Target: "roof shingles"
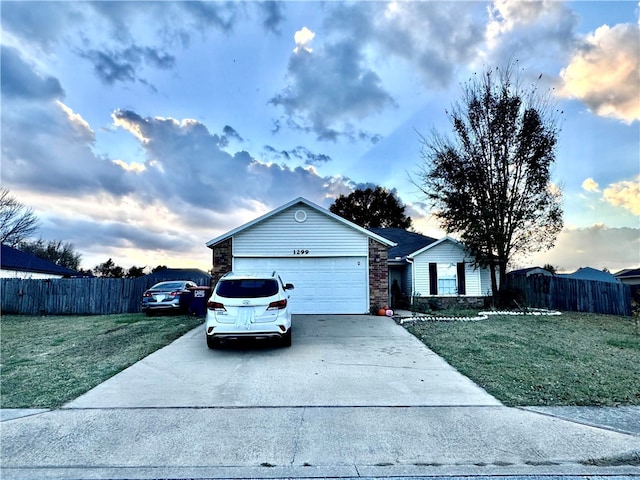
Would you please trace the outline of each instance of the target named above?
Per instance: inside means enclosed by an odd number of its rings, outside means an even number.
[[[29,272],[65,276],[77,276],[78,272],[74,270],[60,266],[54,263],[35,256],[11,247],[7,245],[2,244],[0,254],[0,269]]]
[[[394,247],[389,248],[388,253],[388,257],[390,261],[397,259],[403,259],[409,255],[437,241],[437,239],[417,233],[404,230],[400,228],[369,228],[368,230],[375,234],[388,239],[398,244]]]

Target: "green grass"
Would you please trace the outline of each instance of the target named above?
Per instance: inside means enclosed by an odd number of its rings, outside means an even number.
[[[570,405],[589,406],[640,405],[640,339],[633,319],[627,317],[574,313],[565,313],[561,316],[542,316],[522,317],[500,316],[477,322],[427,322],[406,325],[408,329],[434,351],[445,358],[449,363],[508,406],[559,406]]]
[[[85,316],[1,316],[0,324],[0,407],[5,408],[51,408],[59,406],[73,399],[146,356],[169,343],[201,323],[201,319],[188,316],[167,316],[147,317],[142,314],[122,314],[118,315]]]

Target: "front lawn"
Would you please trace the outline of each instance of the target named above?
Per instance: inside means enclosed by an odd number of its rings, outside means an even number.
[[[449,363],[508,406],[574,405],[640,405],[640,337],[632,318],[571,312],[558,316],[499,316],[475,322],[424,322],[405,325],[408,329],[434,351],[446,359]]]
[[[148,317],[139,313],[133,314],[86,316],[25,316],[3,315],[0,320],[0,407],[5,408],[49,408],[59,406],[73,399],[146,356],[164,346],[201,323],[201,319],[188,316],[166,316]]]

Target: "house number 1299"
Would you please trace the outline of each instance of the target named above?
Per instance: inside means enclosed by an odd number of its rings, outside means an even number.
[[[293,249],[293,254],[296,255],[307,255],[309,254],[309,250],[307,249],[295,249],[294,251]]]

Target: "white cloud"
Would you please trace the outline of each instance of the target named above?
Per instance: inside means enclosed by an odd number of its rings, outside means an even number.
[[[149,142],[149,138],[145,137],[143,133],[143,129],[141,125],[137,122],[132,120],[126,115],[121,115],[119,110],[111,114],[114,126],[122,128],[135,136],[140,142],[144,144]]]
[[[628,123],[640,119],[640,57],[637,52],[640,41],[640,26],[636,24],[620,24],[613,27],[604,25],[585,38],[581,47],[574,54],[569,63],[561,72],[563,84],[560,94],[566,97],[579,99],[597,114],[602,116],[620,119]]]
[[[115,159],[117,160],[113,160],[113,163],[117,165],[126,171],[140,173],[146,170],[146,166],[143,164],[137,162],[127,163],[119,159]]]
[[[599,269],[606,268],[613,272],[626,268],[640,268],[640,228],[610,228],[600,223],[587,228],[565,228],[558,236],[555,247],[549,251],[536,254],[530,257],[528,262],[521,266],[541,265],[548,263],[559,267],[564,272],[571,272],[587,266]]]
[[[599,192],[599,186],[597,182],[592,178],[588,178],[583,181],[582,186],[583,189],[589,192]]]
[[[294,35],[294,40],[296,44],[296,48],[294,49],[294,53],[298,53],[303,50],[310,52],[314,51],[309,45],[314,38],[316,34],[310,30],[305,26],[300,30],[296,31]]]
[[[269,100],[271,104],[282,107],[287,117],[287,125],[301,131],[316,133],[318,140],[336,141],[341,137],[346,137],[352,140],[363,138],[371,139],[372,135],[361,130],[356,122],[382,111],[387,107],[395,105],[395,101],[384,89],[380,78],[370,67],[360,45],[351,40],[327,44],[313,53],[303,49],[291,56],[288,68],[288,75],[289,84],[279,93]]]
[[[398,106],[396,100],[386,89],[387,80],[407,68],[411,76],[417,73],[416,78],[409,81],[419,83],[421,78],[425,86],[443,90],[450,86],[455,77],[455,72],[476,58],[484,41],[484,9],[477,2],[337,2],[326,5],[327,16],[323,24],[323,44],[314,46],[313,54],[309,44],[316,34],[305,27],[295,33],[295,53],[290,60],[287,75],[288,84],[270,100],[271,104],[281,107],[285,112],[286,125],[295,129],[316,134],[319,140],[336,141],[340,139],[378,141],[380,137],[379,132],[370,132],[361,126],[367,121],[376,122],[378,115]]]
[[[628,210],[636,215],[640,215],[640,174],[630,181],[621,181],[610,185],[604,190],[603,195],[604,200],[614,206],[619,206]]]
[[[494,46],[500,36],[512,31],[517,28],[533,24],[537,21],[549,6],[553,6],[553,2],[546,2],[542,1],[534,2],[515,2],[511,0],[495,0],[492,6],[489,10],[490,20],[487,25],[487,38],[490,46]]]
[[[135,137],[144,158],[142,162],[123,157],[112,159],[107,155],[97,156],[93,149],[99,149],[90,124],[79,114],[60,102],[42,102],[36,99],[31,105],[22,99],[4,102],[2,115],[3,184],[25,204],[33,207],[43,222],[42,238],[68,240],[84,255],[83,266],[88,269],[111,256],[117,263],[177,266],[191,264],[187,259],[202,259],[208,257],[205,242],[254,218],[257,212],[269,210],[302,195],[319,204],[328,204],[328,199],[351,188],[348,178],[323,177],[313,168],[291,168],[284,165],[262,163],[246,151],[227,153],[229,127],[221,134],[211,133],[203,123],[191,119],[179,120],[168,117],[142,117],[134,112],[119,110],[113,114],[114,124]],[[199,268],[208,268],[209,261],[197,260]]]
[[[601,191],[598,183],[592,178],[585,179],[582,184],[582,189],[588,192],[594,193],[598,193],[602,192],[601,200],[612,206],[624,208],[635,215],[640,215],[640,175],[638,175],[630,180],[623,180],[609,185]],[[586,199],[586,196],[581,196]],[[594,206],[589,207],[594,209]]]
[[[70,125],[80,136],[84,137],[84,141],[91,143],[95,140],[95,134],[88,123],[80,114],[76,113],[69,107],[60,101],[56,100],[55,102],[58,106],[66,115]]]
[[[544,61],[550,59],[554,61],[564,56],[565,49],[574,43],[574,30],[577,23],[577,18],[575,14],[565,3],[553,0],[531,1],[495,0],[488,9],[489,21],[487,22],[485,34],[487,48],[484,61],[493,64],[499,64],[510,58],[518,59],[527,63],[527,68],[545,68]],[[540,72],[535,72],[536,77]]]
[[[464,67],[478,57],[484,41],[483,21],[484,15],[481,4],[476,2],[393,2],[387,5],[374,2],[359,2],[350,10],[338,10],[332,21],[333,26],[352,33],[353,41],[365,43],[386,62],[394,58],[403,59],[422,77],[425,86],[439,89],[447,88],[454,78],[457,70]]]

